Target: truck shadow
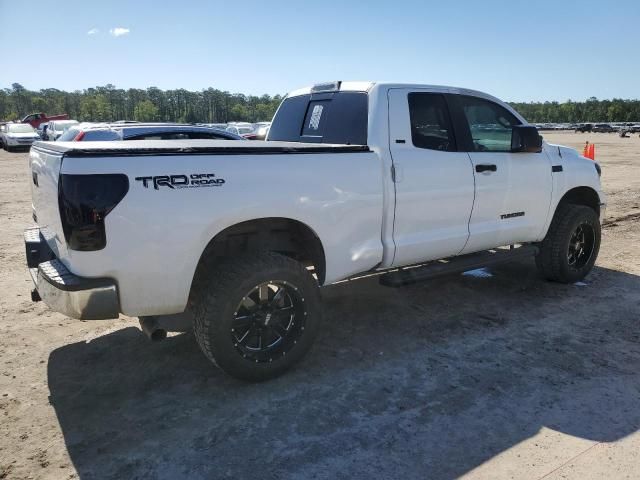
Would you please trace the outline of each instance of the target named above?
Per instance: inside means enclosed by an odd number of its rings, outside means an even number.
[[[637,323],[640,298],[640,277],[597,267],[583,286],[549,284],[537,278],[530,264],[522,263],[494,269],[492,277],[453,277],[397,290],[380,287],[374,278],[325,289],[326,327],[309,356],[297,369],[276,380],[261,384],[247,384],[231,379],[212,367],[199,351],[191,334],[176,335],[159,344],[149,344],[137,328],[126,328],[91,341],[67,345],[52,352],[47,366],[50,392],[70,456],[80,478],[456,478],[545,429],[603,443],[617,440],[640,429],[640,334]],[[565,451],[546,454],[557,462],[547,472],[563,463]]]

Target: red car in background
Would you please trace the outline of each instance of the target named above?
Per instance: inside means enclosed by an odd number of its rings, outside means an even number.
[[[48,116],[44,113],[34,113],[24,117],[21,121],[21,123],[26,123],[30,124],[34,128],[38,128],[39,125],[46,122],[57,120],[68,120],[69,118],[68,114],[63,114]]]

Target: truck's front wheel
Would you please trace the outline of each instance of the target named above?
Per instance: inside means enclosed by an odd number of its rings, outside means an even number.
[[[587,206],[570,204],[562,204],[558,208],[548,232],[540,247],[540,252],[536,259],[537,266],[541,272],[547,279],[564,283],[571,283],[583,279],[592,269],[599,251],[601,238],[601,228],[597,213]]]
[[[278,376],[299,361],[308,351],[318,330],[321,318],[319,288],[317,282],[304,266],[292,259],[274,252],[264,252],[259,254],[249,254],[224,261],[212,267],[211,271],[203,273],[194,286],[191,305],[194,316],[194,332],[199,345],[207,357],[228,374],[244,380],[259,381]]]

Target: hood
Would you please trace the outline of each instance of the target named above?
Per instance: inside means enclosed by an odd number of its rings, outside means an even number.
[[[38,134],[34,132],[18,133],[7,132],[7,136],[8,136],[12,138],[39,138]]]
[[[549,154],[561,157],[562,158],[572,158],[584,160],[593,163],[593,161],[587,158],[582,156],[576,149],[570,147],[554,144],[550,144],[545,142],[544,146]]]

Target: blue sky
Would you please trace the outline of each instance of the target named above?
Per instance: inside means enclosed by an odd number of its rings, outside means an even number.
[[[387,0],[366,2],[249,0],[237,1],[63,1],[55,2],[0,0],[0,89],[18,82],[30,89],[51,87],[70,90],[111,83],[123,88],[152,86],[196,90],[209,87],[250,94],[283,93],[301,86],[327,80],[382,80],[463,86],[483,90],[509,101],[585,99],[590,96],[640,98],[640,1],[543,0],[424,1]]]

